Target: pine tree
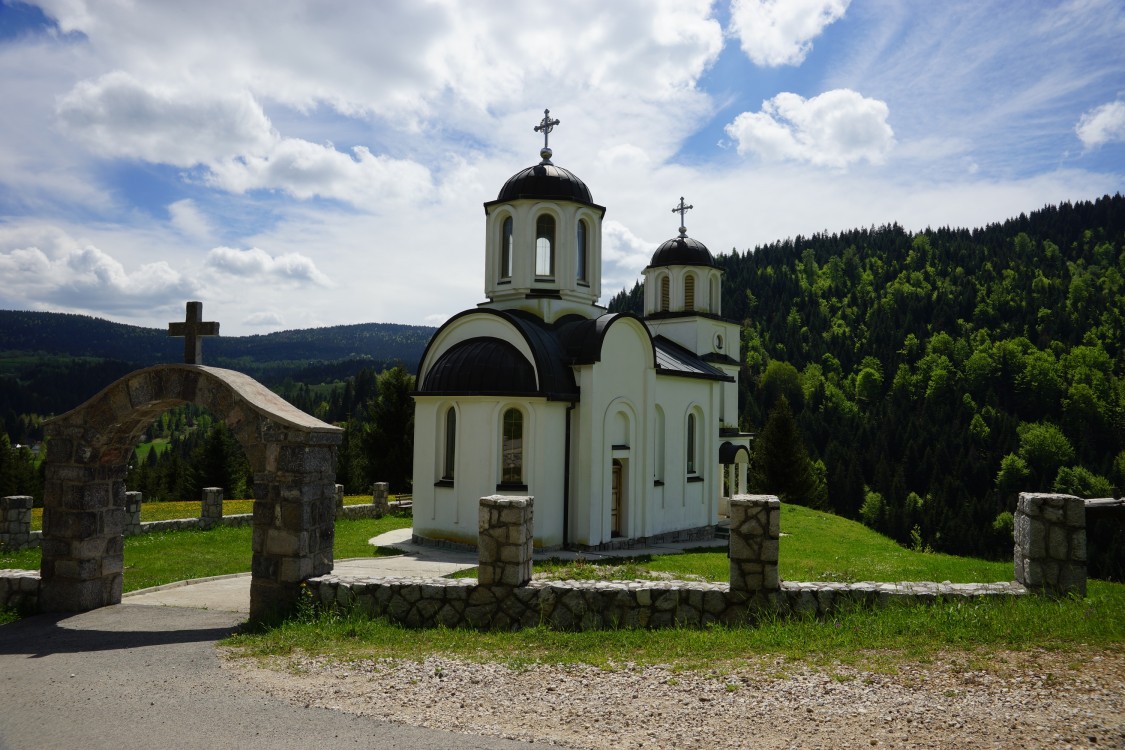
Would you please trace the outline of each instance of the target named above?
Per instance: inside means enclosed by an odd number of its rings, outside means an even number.
[[[825,504],[825,488],[818,482],[805,446],[801,438],[787,399],[782,394],[777,400],[762,431],[757,437],[751,467],[750,485],[758,492],[778,495],[782,501],[821,509]]]

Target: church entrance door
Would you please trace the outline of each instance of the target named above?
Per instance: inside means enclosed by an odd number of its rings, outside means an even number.
[[[614,459],[612,464],[611,515],[611,530],[613,538],[622,536],[622,523],[623,517],[621,503],[622,505],[622,486],[623,468],[622,463],[619,459]]]

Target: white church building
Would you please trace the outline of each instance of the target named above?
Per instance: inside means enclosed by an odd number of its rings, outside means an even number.
[[[644,270],[644,317],[607,311],[597,303],[601,295],[602,222],[607,208],[595,203],[587,185],[573,173],[552,163],[547,137],[557,122],[547,113],[535,130],[545,134],[540,163],[519,171],[504,184],[495,200],[485,202],[485,301],[452,317],[436,332],[426,348],[417,373],[413,491],[414,538],[422,543],[476,544],[479,498],[489,495],[533,496],[535,548],[604,549],[710,536],[732,493],[744,492],[750,435],[738,431],[739,324],[722,318],[721,275],[709,250],[680,227],[679,235],[661,244]],[[681,226],[688,206],[678,205]]]

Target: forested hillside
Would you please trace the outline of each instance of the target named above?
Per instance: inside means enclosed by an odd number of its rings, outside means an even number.
[[[977,230],[943,228],[912,234],[895,225],[790,240],[716,258],[724,272],[724,316],[743,321],[745,428],[761,429],[782,395],[787,400],[814,465],[806,501],[858,518],[906,543],[969,554],[1010,555],[1010,513],[1018,490],[1057,490],[1102,497],[1125,486],[1125,341],[1125,198],[1117,195],[1090,202],[1063,204]],[[640,311],[639,287],[616,296],[610,308]]]
[[[166,330],[130,326],[82,315],[20,311],[0,311],[0,432],[6,432],[14,442],[34,442],[41,438],[38,424],[42,417],[62,413],[82,403],[114,380],[141,366],[182,361],[183,340],[169,337]],[[431,327],[373,323],[281,332],[263,335],[209,338],[204,344],[205,364],[242,371],[273,387],[281,387],[285,382],[302,383],[340,382],[366,368],[378,372],[399,363],[413,370],[433,331]]]

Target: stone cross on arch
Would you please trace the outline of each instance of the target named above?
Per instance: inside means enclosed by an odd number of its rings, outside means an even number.
[[[679,232],[682,237],[686,237],[685,215],[688,210],[692,210],[694,206],[685,204],[684,197],[681,196],[678,206],[673,208],[671,212],[680,214],[680,223]]]
[[[202,336],[219,336],[219,322],[202,322],[202,301],[187,301],[186,306],[186,320],[182,322],[170,322],[168,332],[170,337],[185,337],[184,360],[185,364],[202,365]]]
[[[554,119],[550,118],[550,114],[549,109],[545,109],[543,118],[539,124],[533,128],[535,132],[542,132],[544,135],[544,145],[540,154],[545,162],[549,160],[553,153],[549,146],[549,134],[553,131],[554,127],[560,124],[560,120],[556,118]]]

